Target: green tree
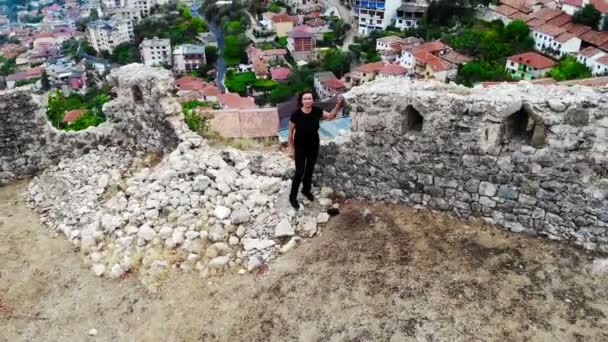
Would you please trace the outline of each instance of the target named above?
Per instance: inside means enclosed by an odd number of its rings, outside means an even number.
[[[470,87],[479,82],[488,81],[508,81],[512,79],[505,69],[504,62],[491,62],[479,60],[475,60],[461,66],[458,71],[456,82]]]
[[[139,51],[135,45],[131,42],[122,43],[115,47],[111,55],[111,60],[119,64],[124,65],[137,62],[140,60]]]
[[[225,46],[223,52],[224,57],[228,65],[236,65],[247,59],[246,52],[246,47],[247,41],[244,35],[227,35],[225,38]]]
[[[346,73],[350,71],[350,65],[352,61],[351,55],[347,52],[343,52],[338,49],[331,49],[324,54],[322,65],[323,69],[331,71],[339,78],[340,78]]]
[[[229,72],[226,77],[224,82],[229,91],[238,93],[244,96],[247,92],[247,87],[252,84],[256,81],[256,75],[252,72],[242,72],[244,73]]]
[[[562,58],[558,64],[550,71],[549,75],[556,80],[559,81],[588,78],[592,76],[591,71],[583,64],[578,62],[575,57],[571,56],[567,56]]]
[[[587,4],[575,13],[572,18],[573,22],[591,27],[591,28],[596,29],[598,28],[602,15],[600,11],[596,9],[593,4]]]
[[[272,104],[276,104],[287,100],[293,96],[296,92],[289,86],[285,84],[280,84],[271,91],[268,99]]]
[[[46,114],[48,119],[54,127],[58,128],[62,128],[64,126],[63,119],[66,109],[67,109],[65,97],[61,91],[57,90],[53,93],[49,94],[47,106],[47,110]]]
[[[218,48],[214,46],[206,46],[205,49],[206,64],[209,65],[215,66],[217,61],[218,53]]]
[[[0,76],[6,76],[11,74],[15,72],[16,68],[16,65],[15,58],[9,59],[3,58],[5,57],[0,56]]]
[[[238,34],[243,32],[241,22],[239,21],[229,21],[226,27],[226,33],[229,34],[233,35]]]

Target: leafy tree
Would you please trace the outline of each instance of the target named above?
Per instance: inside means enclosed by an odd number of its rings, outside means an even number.
[[[227,35],[225,38],[225,46],[223,50],[223,54],[227,64],[230,65],[235,65],[240,63],[247,58],[246,53],[247,40],[244,35]]]
[[[0,34],[0,46],[6,44],[20,44],[20,39],[14,36],[10,37],[6,35]]]
[[[273,89],[270,93],[269,98],[268,98],[271,103],[275,104],[286,101],[287,100],[293,96],[296,92],[289,86],[285,84],[279,84],[278,86]]]
[[[578,62],[575,57],[567,56],[562,58],[558,64],[550,71],[549,75],[553,78],[558,81],[588,78],[592,76],[591,71],[583,64]]]
[[[226,27],[226,33],[231,35],[238,34],[243,32],[241,22],[239,21],[229,21]]]
[[[255,73],[251,72],[246,72],[240,73],[230,72],[226,77],[224,82],[226,87],[232,92],[236,92],[242,95],[246,95],[247,91],[247,87],[255,82],[256,78]]]
[[[338,49],[331,49],[325,53],[322,64],[324,69],[331,71],[339,78],[340,78],[346,73],[350,71],[350,65],[352,61],[352,57],[349,53],[345,53]]]
[[[57,90],[53,93],[49,94],[46,114],[48,119],[54,127],[58,128],[62,128],[64,126],[63,122],[63,118],[66,110],[66,104],[65,97],[61,91]]]
[[[602,15],[600,11],[596,9],[593,4],[587,4],[575,13],[572,18],[573,22],[591,27],[591,28],[596,29],[598,28]]]
[[[215,65],[217,61],[218,53],[218,48],[214,46],[206,46],[205,49],[205,53],[207,65]]]
[[[507,81],[512,79],[506,71],[504,67],[504,62],[491,62],[480,60],[476,60],[461,66],[458,71],[456,82],[470,87],[479,82],[486,81]]]
[[[131,42],[126,42],[120,44],[113,49],[111,56],[111,60],[119,64],[124,65],[140,61],[139,51],[135,45]]]
[[[16,65],[15,58],[9,59],[3,58],[5,57],[0,56],[0,76],[6,76],[11,74],[15,72],[16,68]]]

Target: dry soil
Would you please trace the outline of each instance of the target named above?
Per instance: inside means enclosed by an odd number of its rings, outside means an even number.
[[[608,341],[608,274],[592,274],[590,264],[598,256],[567,245],[500,231],[491,226],[452,219],[444,215],[394,205],[350,201],[342,204],[342,213],[323,228],[321,234],[274,261],[263,271],[242,276],[235,273],[209,279],[175,271],[157,294],[148,294],[134,275],[118,281],[95,277],[72,245],[40,224],[36,215],[26,208],[21,195],[27,183],[21,182],[0,188],[0,341],[484,341]],[[97,329],[97,336],[87,336],[90,329]],[[363,216],[364,208],[371,210],[371,215]]]

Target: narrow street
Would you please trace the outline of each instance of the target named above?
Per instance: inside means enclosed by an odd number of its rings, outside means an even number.
[[[342,45],[341,49],[344,51],[348,51],[348,47],[352,44],[357,34],[357,28],[356,23],[353,23],[352,15],[351,14],[351,10],[349,9],[340,2],[340,0],[326,0],[326,7],[335,7],[338,11],[340,18],[346,23],[351,24],[351,30],[347,33]]]
[[[216,65],[216,77],[215,81],[218,88],[224,94],[226,91],[224,84],[224,80],[226,73],[227,68],[225,60],[222,54],[224,47],[225,42],[224,38],[224,33],[213,23],[205,19],[211,32],[216,36],[218,47],[218,53]],[[191,12],[193,16],[200,17],[204,19],[204,16],[200,12],[200,6],[191,6]]]

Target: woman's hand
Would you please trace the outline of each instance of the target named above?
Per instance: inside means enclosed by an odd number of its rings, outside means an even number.
[[[288,150],[289,157],[292,159],[295,159],[295,152],[294,147],[289,147]]]

